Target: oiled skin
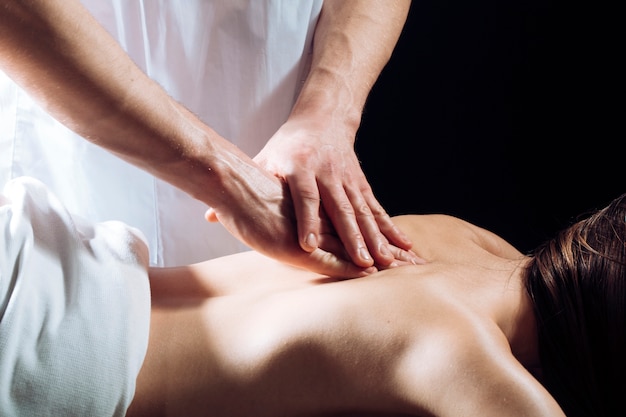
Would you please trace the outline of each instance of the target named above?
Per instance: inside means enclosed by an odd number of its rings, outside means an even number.
[[[564,417],[559,407],[528,370],[537,366],[536,337],[531,305],[521,282],[520,267],[527,258],[501,239],[484,230],[449,216],[401,216],[393,219],[410,237],[418,254],[429,262],[425,265],[404,266],[380,272],[369,277],[340,281],[286,266],[252,252],[217,259],[188,267],[151,271],[153,305],[150,344],[129,416],[296,416],[383,415],[507,417],[532,416]]]

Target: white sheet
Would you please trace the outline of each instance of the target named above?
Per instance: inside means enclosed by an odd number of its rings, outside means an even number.
[[[138,231],[118,222],[93,224],[69,215],[60,202],[38,180],[20,178],[7,183],[0,201],[0,353],[0,416],[22,417],[69,416],[123,416],[134,394],[136,377],[146,354],[150,317],[150,295],[147,274],[147,247]]]

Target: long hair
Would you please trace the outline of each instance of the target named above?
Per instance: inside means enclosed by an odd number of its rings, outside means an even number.
[[[603,209],[577,222],[535,250],[526,272],[526,288],[533,302],[538,327],[539,349],[542,371],[542,382],[559,403],[568,417],[614,416],[616,411],[624,408],[624,399],[626,395],[626,194],[622,194]]]

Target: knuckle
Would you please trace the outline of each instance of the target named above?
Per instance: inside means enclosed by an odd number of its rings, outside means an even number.
[[[358,216],[363,217],[370,217],[374,214],[373,213],[368,204],[364,203],[360,203],[356,208],[356,212]]]
[[[389,216],[385,209],[380,205],[376,205],[375,207],[370,207],[372,214],[376,219],[381,220],[385,220],[389,219]]]
[[[299,197],[303,200],[316,202],[320,200],[319,191],[315,188],[310,188],[306,187],[308,188],[299,188],[297,192]]]
[[[340,212],[345,215],[354,216],[355,212],[353,207],[351,203],[347,201],[346,201],[339,204],[338,207],[339,212]]]

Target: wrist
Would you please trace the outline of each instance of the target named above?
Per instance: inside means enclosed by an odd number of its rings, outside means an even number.
[[[186,158],[189,174],[183,179],[186,190],[191,196],[213,208],[217,212],[232,212],[251,202],[251,198],[264,193],[263,187],[258,185],[263,183],[261,177],[265,174],[251,158],[230,142],[213,132],[210,136],[205,136],[203,145],[199,146],[190,158]],[[277,180],[271,176],[272,180]]]
[[[367,95],[354,89],[344,76],[331,70],[324,70],[319,68],[310,74],[305,83],[292,110],[290,118],[304,118],[317,120],[324,124],[330,123],[343,125],[345,129],[356,133],[360,125],[363,109]]]

